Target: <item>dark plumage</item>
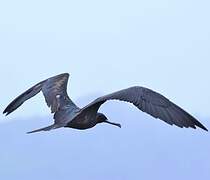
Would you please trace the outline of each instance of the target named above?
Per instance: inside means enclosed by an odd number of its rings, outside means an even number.
[[[98,98],[86,106],[82,108],[77,107],[72,100],[68,97],[67,90],[67,84],[69,76],[68,72],[50,78],[43,81],[39,83],[32,87],[12,101],[6,108],[3,113],[7,115],[14,111],[20,106],[27,100],[34,96],[41,91],[42,91],[46,101],[47,105],[51,108],[51,112],[54,113],[54,124],[47,127],[36,130],[29,132],[30,133],[41,131],[46,131],[62,127],[67,127],[79,129],[87,129],[95,126],[96,124],[104,122],[121,127],[121,124],[109,122],[104,114],[98,112],[100,106],[108,100],[117,100],[129,102],[134,104],[140,110],[149,114],[154,117],[162,120],[171,125],[175,125],[179,127],[189,127],[194,128],[199,127],[207,131],[207,129],[197,120],[191,115],[162,95],[158,93],[147,88],[136,86],[121,90]]]

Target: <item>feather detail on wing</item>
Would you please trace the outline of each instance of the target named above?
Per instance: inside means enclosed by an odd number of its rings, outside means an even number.
[[[26,101],[34,96],[41,91],[42,91],[46,101],[47,105],[51,108],[51,112],[54,113],[58,111],[61,108],[68,106],[68,107],[73,106],[73,108],[78,108],[71,100],[68,96],[67,91],[67,84],[69,76],[69,74],[68,73],[64,73],[50,78],[43,81],[37,84],[26,91],[13,100],[6,108],[3,112],[7,115],[14,111]]]
[[[184,127],[189,128],[187,127],[196,128],[196,125],[197,126],[207,131],[207,128],[206,128],[197,120],[194,117],[178,106],[162,95],[154,91],[147,88],[136,86],[128,88],[100,97],[88,105],[84,108],[82,109],[87,109],[96,106],[98,111],[98,109],[101,104],[108,100],[117,100],[129,102],[133,104],[139,109],[142,111],[147,113],[154,117],[164,121],[165,122],[171,125],[175,125],[179,127]]]

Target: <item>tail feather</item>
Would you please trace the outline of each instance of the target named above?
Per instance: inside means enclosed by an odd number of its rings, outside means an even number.
[[[54,124],[43,128],[37,129],[26,133],[29,134],[41,131],[47,131],[58,128],[60,127],[58,126]]]

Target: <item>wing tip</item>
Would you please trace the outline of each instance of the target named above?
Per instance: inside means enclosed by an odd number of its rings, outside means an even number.
[[[199,128],[207,132],[208,132],[208,130],[205,126],[201,125],[202,126],[198,125],[200,126],[196,125],[186,127],[182,126],[178,126],[177,124],[172,124],[172,127],[174,125],[179,127],[180,128],[190,128],[195,129]]]
[[[208,132],[208,129],[202,124],[197,120],[195,118],[192,125],[189,125],[189,129],[190,128],[196,129],[199,128]],[[187,128],[188,128],[188,127],[187,126]]]
[[[188,120],[191,122],[188,127],[190,127],[194,129],[196,129],[196,127],[198,127],[208,132],[208,129],[202,124],[197,119],[187,112],[175,104],[174,105],[177,109],[183,113],[185,114],[183,115],[186,115]]]
[[[7,116],[15,110],[16,108],[14,110],[14,106],[13,108],[12,103],[10,103],[5,109],[3,112],[4,115]]]
[[[208,129],[202,124],[197,120],[194,118],[194,126],[196,126],[208,132]]]
[[[197,126],[200,128],[208,132],[208,130],[205,126],[201,125],[203,126]]]
[[[5,109],[3,112],[4,115],[7,116],[11,113],[9,110]]]
[[[195,122],[194,123],[194,124],[187,127],[185,128],[191,128],[195,129],[199,128],[208,132],[208,129],[198,121],[197,121]]]

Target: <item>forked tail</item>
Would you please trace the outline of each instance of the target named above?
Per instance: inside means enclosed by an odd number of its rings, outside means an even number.
[[[56,125],[56,124],[55,124],[42,128],[28,132],[26,133],[28,134],[37,132],[42,131],[47,131],[61,127]]]

